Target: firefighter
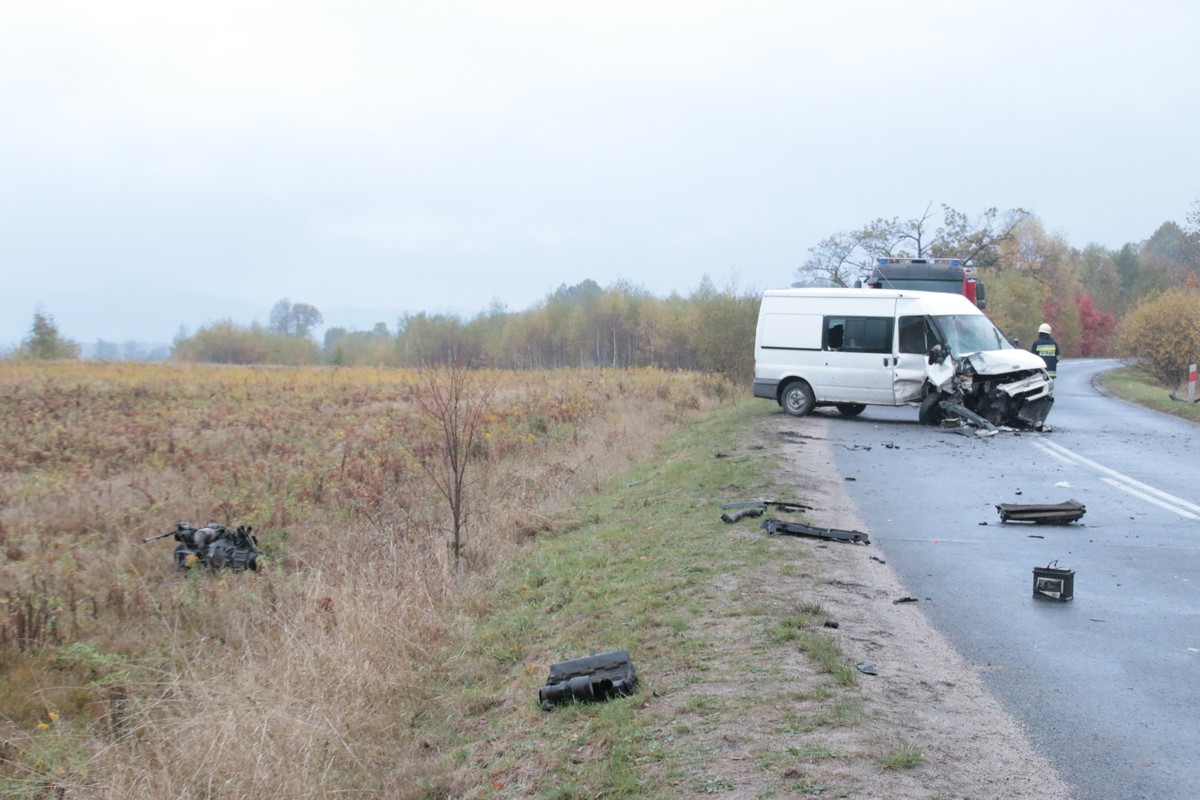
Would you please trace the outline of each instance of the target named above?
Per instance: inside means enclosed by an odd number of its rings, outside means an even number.
[[[1059,353],[1059,347],[1056,341],[1051,336],[1052,329],[1048,323],[1042,323],[1038,329],[1038,336],[1030,350],[1045,361],[1050,378],[1056,378],[1056,370]]]

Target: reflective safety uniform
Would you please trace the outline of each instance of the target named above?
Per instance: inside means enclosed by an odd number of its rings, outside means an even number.
[[[1042,358],[1046,362],[1048,374],[1053,378],[1056,377],[1056,372],[1057,362],[1059,355],[1059,348],[1057,342],[1048,334],[1044,333],[1040,333],[1038,337],[1034,342],[1031,351]]]

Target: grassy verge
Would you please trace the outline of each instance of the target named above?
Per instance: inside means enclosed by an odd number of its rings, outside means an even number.
[[[856,674],[821,627],[826,616],[817,600],[801,591],[772,591],[776,580],[790,575],[794,587],[813,583],[804,550],[758,531],[754,520],[727,526],[719,520],[721,501],[802,495],[804,487],[779,487],[770,455],[746,432],[774,408],[760,402],[743,402],[712,413],[668,443],[656,459],[578,503],[574,519],[557,526],[470,598],[462,624],[440,652],[432,653],[426,691],[412,700],[414,797],[648,797],[704,795],[753,784],[759,796],[809,793],[815,785],[804,773],[814,751],[789,736],[856,723],[863,715]],[[620,648],[628,649],[642,681],[636,696],[606,703],[540,710],[535,698],[552,662]]]
[[[1163,387],[1147,374],[1136,368],[1126,366],[1103,373],[1097,377],[1097,381],[1104,391],[1125,400],[1159,411],[1169,413],[1194,422],[1200,422],[1200,403],[1193,405],[1186,402],[1186,385],[1174,391],[1177,397],[1183,398],[1183,402],[1170,399],[1171,390]]]

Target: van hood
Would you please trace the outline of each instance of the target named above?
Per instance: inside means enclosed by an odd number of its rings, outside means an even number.
[[[1005,350],[983,351],[966,354],[960,357],[958,361],[968,363],[977,375],[1001,375],[1030,370],[1046,370],[1046,365],[1043,359],[1035,354],[1024,350],[1014,348]]]

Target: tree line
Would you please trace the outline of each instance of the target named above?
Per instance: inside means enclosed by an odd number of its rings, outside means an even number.
[[[316,364],[412,367],[442,363],[518,370],[575,367],[651,367],[719,372],[738,380],[750,378],[759,293],[729,285],[718,288],[707,275],[690,294],[659,298],[624,280],[604,287],[589,279],[572,286],[562,285],[528,310],[510,311],[498,303],[471,318],[424,312],[402,315],[392,326],[382,320],[366,332],[332,326],[318,343],[313,335],[324,320],[315,306],[283,299],[274,306],[266,325],[219,321],[177,336],[170,357],[183,361],[246,364]],[[1041,322],[1050,322],[1065,357],[1122,356],[1154,363],[1157,375],[1170,376],[1200,356],[1200,317],[1189,309],[1200,308],[1200,200],[1182,224],[1166,221],[1146,239],[1111,250],[1095,243],[1077,249],[1026,210],[990,208],[973,217],[942,204],[936,212],[931,203],[919,217],[876,219],[855,229],[834,233],[814,245],[794,275],[796,285],[854,286],[881,257],[956,257],[969,260],[987,287],[988,314],[1012,339],[1029,344]],[[77,358],[79,346],[60,337],[49,315],[39,309],[31,332],[13,358]]]
[[[749,380],[751,367],[746,343],[753,341],[759,295],[731,287],[718,288],[707,276],[690,295],[659,298],[625,281],[604,288],[590,278],[572,286],[564,284],[527,311],[512,312],[497,304],[467,320],[451,314],[413,313],[398,318],[394,330],[382,321],[366,332],[334,327],[327,329],[320,345],[309,334],[309,328],[277,324],[241,326],[231,321],[213,323],[175,341],[172,359],[198,362],[359,365],[406,367],[451,364],[519,370],[576,367],[654,367],[718,372]]]

